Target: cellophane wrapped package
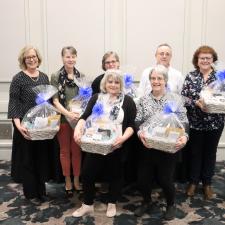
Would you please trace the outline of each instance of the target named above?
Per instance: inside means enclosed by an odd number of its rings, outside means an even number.
[[[52,139],[56,134],[59,130],[60,120],[60,115],[55,107],[52,106],[48,101],[53,95],[57,93],[57,89],[54,86],[50,85],[40,85],[33,88],[33,90],[37,95],[36,101],[37,105],[29,110],[25,115],[22,121],[22,125],[27,128],[28,132],[30,136],[31,140],[39,140]]]
[[[78,86],[79,84],[79,90],[78,95],[74,97],[74,98],[69,101],[68,108],[69,111],[77,113],[78,113],[80,117],[84,111],[86,107],[88,102],[92,95],[92,89],[90,85],[88,85],[88,84],[85,80],[81,78],[79,81]],[[76,125],[76,123],[75,121],[71,121],[70,119],[66,117],[67,120],[70,124],[73,129]]]
[[[203,104],[205,105],[206,112],[211,113],[219,113],[224,114],[225,112],[225,70],[221,71],[218,71],[216,74],[216,81],[213,82],[207,86],[205,86],[202,90],[200,94],[201,99],[203,100]]]
[[[132,74],[128,73],[124,73],[124,77],[123,75],[124,81],[124,92],[127,96],[128,95],[133,98],[134,102],[137,103],[139,101],[140,97],[140,95],[137,87],[135,86],[134,81],[134,76]]]
[[[116,139],[119,135],[122,135],[122,130],[120,126],[113,122],[105,112],[108,109],[104,109],[104,104],[100,103],[102,102],[97,102],[94,106],[92,111],[92,115],[86,120],[86,123],[84,133],[81,139],[81,149],[86,152],[94,153],[99,154],[106,155],[112,152],[113,150],[112,146]]]
[[[183,136],[185,133],[185,129],[183,125],[176,114],[179,113],[179,107],[175,102],[171,101],[171,102],[166,103],[162,112],[158,114],[157,114],[151,118],[148,126],[142,128],[144,132],[144,136],[149,147],[158,150],[170,153],[174,153],[178,151],[176,149],[175,146],[177,141],[179,137]]]

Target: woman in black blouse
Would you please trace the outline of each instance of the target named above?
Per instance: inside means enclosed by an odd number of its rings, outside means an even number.
[[[116,110],[111,110],[109,115],[113,123],[119,123],[121,127],[121,136],[118,137],[113,145],[114,151],[105,156],[98,154],[87,153],[84,162],[82,173],[82,178],[84,194],[84,202],[80,208],[76,210],[73,214],[74,217],[80,217],[86,214],[94,211],[93,204],[95,189],[94,183],[99,175],[107,170],[107,172],[109,183],[109,193],[108,206],[106,214],[108,217],[112,217],[116,215],[116,202],[121,189],[122,177],[122,156],[127,140],[134,132],[134,121],[136,114],[136,107],[134,102],[131,97],[124,95],[122,91],[123,89],[123,80],[121,72],[114,70],[108,70],[101,82],[101,89],[102,93],[92,96],[84,113],[81,117],[75,129],[74,136],[76,142],[80,143],[84,128],[86,119],[92,114],[93,107],[98,99],[103,98],[108,98],[107,104],[113,104],[117,102]]]
[[[28,110],[36,105],[35,101],[36,95],[32,89],[34,87],[40,85],[48,85],[49,81],[48,76],[40,71],[38,69],[42,61],[39,51],[35,48],[31,46],[26,46],[21,51],[18,58],[19,64],[22,70],[13,77],[10,87],[8,111],[8,118],[12,119],[14,127],[12,155],[12,168],[11,170],[13,179],[17,182],[22,182],[24,196],[28,199],[33,199],[37,198],[43,201],[46,195],[45,182],[52,178],[51,169],[51,163],[53,151],[53,140],[49,140],[33,141],[31,140],[26,128],[22,126],[21,121]]]
[[[216,80],[215,74],[216,72],[212,66],[212,64],[218,59],[217,54],[214,49],[208,46],[200,46],[195,52],[193,56],[192,62],[195,68],[195,70],[187,74],[183,87],[182,95],[186,97],[186,102],[187,114],[190,126],[190,134],[188,146],[189,146],[189,183],[190,183],[187,189],[187,195],[192,196],[194,195],[199,182],[202,181],[204,194],[205,199],[211,199],[213,196],[213,191],[211,187],[211,183],[214,173],[216,158],[217,146],[223,130],[224,124],[224,115],[220,114],[210,114],[205,111],[200,98],[200,93],[203,87],[208,85]]]
[[[120,64],[119,57],[117,53],[112,51],[110,51],[105,53],[102,59],[102,68],[105,72],[106,71],[109,69],[119,69]],[[105,74],[100,74],[102,75],[97,76],[93,82],[91,86],[93,91],[93,95],[101,92],[100,87],[101,80],[103,79],[104,75]]]

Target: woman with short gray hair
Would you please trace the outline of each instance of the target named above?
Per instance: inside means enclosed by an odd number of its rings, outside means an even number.
[[[135,211],[135,216],[142,216],[151,206],[151,194],[153,183],[154,175],[156,171],[157,180],[162,188],[164,192],[167,204],[167,208],[164,217],[167,220],[173,219],[175,215],[175,189],[173,181],[175,167],[176,163],[177,153],[173,154],[161,151],[157,149],[150,148],[146,141],[144,133],[142,128],[148,127],[152,121],[153,116],[156,114],[162,113],[164,106],[171,100],[180,100],[182,97],[174,93],[169,93],[166,89],[168,78],[167,69],[161,65],[156,65],[151,71],[149,76],[152,92],[142,97],[139,102],[137,106],[137,115],[135,120],[138,131],[138,135],[143,145],[141,146],[140,153],[140,159],[138,171],[138,185],[143,198],[143,203]],[[176,144],[176,150],[183,148],[187,141],[187,135],[183,135],[177,139]],[[179,110],[178,118],[183,124],[187,123],[186,111],[182,104]]]

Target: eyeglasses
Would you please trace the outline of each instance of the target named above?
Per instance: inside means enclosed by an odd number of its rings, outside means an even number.
[[[202,61],[206,61],[204,60],[209,61],[213,58],[211,57],[199,57],[198,59]]]
[[[112,64],[114,64],[118,61],[115,60],[111,60],[113,61],[105,61],[106,66],[107,65]]]
[[[157,81],[155,80],[159,81],[163,81],[165,79],[162,77],[150,77],[151,82],[152,81]]]
[[[29,61],[37,59],[37,56],[33,55],[34,56],[29,56],[25,57],[25,60]]]
[[[161,56],[161,57],[166,56],[164,57],[169,57],[171,54],[167,52],[161,52],[157,54]]]

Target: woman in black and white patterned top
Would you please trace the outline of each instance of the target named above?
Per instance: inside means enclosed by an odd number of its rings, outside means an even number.
[[[47,75],[39,71],[38,68],[42,60],[40,54],[37,49],[31,46],[26,46],[21,51],[18,58],[19,63],[22,70],[13,77],[10,87],[8,110],[8,118],[12,119],[14,127],[12,155],[12,164],[11,175],[16,182],[22,182],[24,195],[28,199],[33,199],[37,198],[42,201],[46,195],[45,182],[52,178],[50,173],[52,156],[53,140],[31,141],[26,128],[22,126],[21,121],[29,109],[36,105],[35,101],[36,95],[32,89],[34,87],[40,85],[49,85],[49,80]]]
[[[137,106],[137,114],[135,119],[138,130],[138,135],[140,139],[143,144],[140,154],[140,158],[138,172],[138,182],[139,188],[143,198],[143,204],[135,210],[135,216],[142,216],[151,206],[151,192],[153,183],[154,175],[155,173],[158,181],[164,192],[167,204],[167,209],[165,215],[166,220],[172,219],[175,215],[175,209],[174,205],[175,195],[175,189],[173,181],[174,173],[176,162],[177,154],[168,153],[151,148],[147,145],[142,128],[147,127],[152,121],[153,116],[162,112],[165,105],[168,101],[175,100],[176,103],[182,97],[174,93],[170,93],[166,91],[166,86],[168,79],[167,69],[161,65],[156,65],[150,72],[149,77],[152,89],[152,92],[147,95],[142,97],[139,102]],[[181,123],[186,127],[187,123],[186,111],[182,104],[177,115]],[[176,145],[177,150],[181,149],[186,144],[187,140],[187,134],[178,138]]]

